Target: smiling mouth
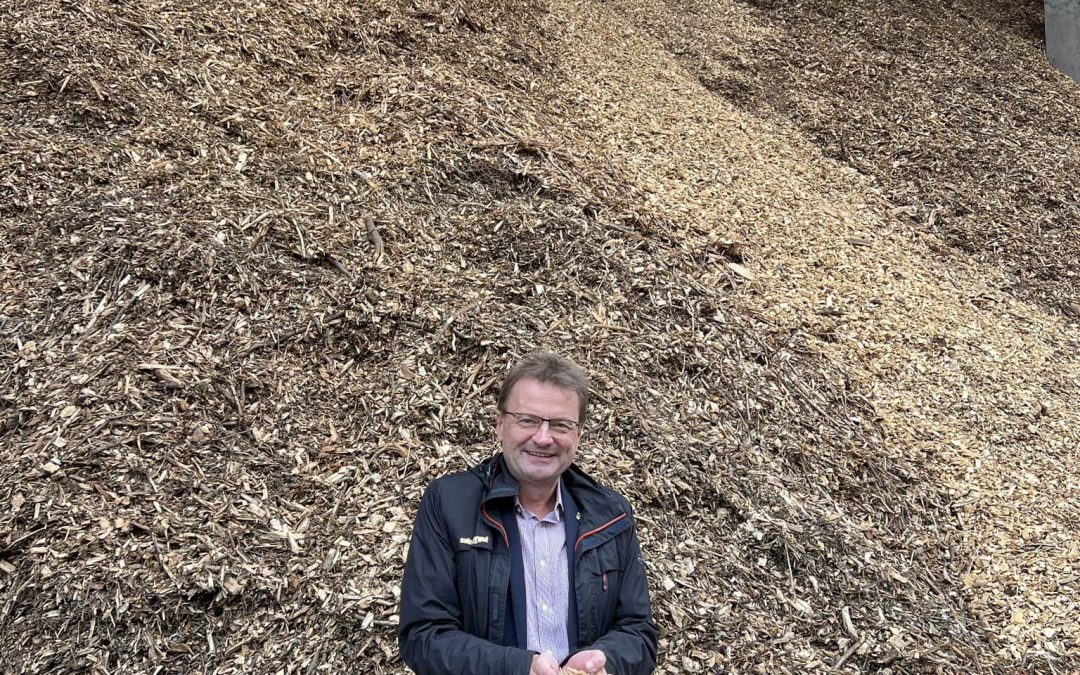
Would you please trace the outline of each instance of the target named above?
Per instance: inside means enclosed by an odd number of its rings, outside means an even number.
[[[555,457],[555,453],[541,453],[533,451],[526,450],[522,451],[526,454],[537,458],[546,459]]]

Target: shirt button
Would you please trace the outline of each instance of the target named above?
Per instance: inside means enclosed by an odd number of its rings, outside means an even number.
[[[546,565],[546,561],[542,560],[541,559],[540,563],[539,563],[541,567],[545,567]]]
[[[544,604],[541,609],[545,612],[549,611],[549,609],[548,605]]]

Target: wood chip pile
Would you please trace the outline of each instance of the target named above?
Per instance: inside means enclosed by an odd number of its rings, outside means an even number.
[[[970,672],[972,664],[1007,665],[990,628],[970,622],[963,589],[965,526],[932,461],[891,428],[873,377],[822,347],[819,334],[789,327],[757,305],[750,230],[718,211],[738,236],[721,236],[644,186],[672,179],[693,162],[647,167],[602,146],[610,131],[575,84],[601,64],[560,48],[583,43],[606,7],[524,0],[475,4],[390,2],[189,3],[17,2],[0,19],[0,222],[0,338],[0,649],[3,672],[405,672],[396,655],[398,585],[414,508],[427,481],[492,453],[494,396],[508,365],[537,346],[565,352],[591,371],[596,399],[578,460],[588,472],[626,493],[636,507],[662,635],[662,672]],[[1061,654],[1044,648],[1023,664],[1064,670],[1077,638],[1061,635]],[[778,168],[734,190],[750,214],[757,185],[788,179]]]
[[[741,109],[790,121],[828,156],[877,181],[905,221],[939,235],[942,242],[1008,273],[1011,293],[1074,319],[1080,318],[1080,276],[1075,262],[1080,256],[1080,202],[1075,185],[1080,172],[1080,86],[1048,65],[1045,54],[1043,3],[1036,0],[962,0],[950,3],[916,1],[839,3],[832,0],[812,0],[796,3],[768,0],[728,3],[701,0],[667,4],[641,21],[709,89]]]
[[[684,244],[701,248],[724,238],[744,242],[745,265],[758,279],[733,290],[730,302],[807,341],[808,346],[849,367],[852,380],[867,385],[890,451],[925,469],[949,496],[961,536],[949,553],[958,559],[959,579],[947,567],[939,568],[960,599],[966,621],[984,631],[997,664],[1072,672],[1080,649],[1080,502],[1075,497],[1080,481],[1080,326],[1068,310],[1050,300],[1071,293],[1067,274],[1036,292],[1017,271],[1019,258],[967,254],[967,247],[952,248],[930,220],[911,219],[912,205],[933,201],[932,183],[909,194],[896,191],[888,165],[869,176],[844,161],[832,161],[814,134],[799,132],[782,109],[749,116],[703,85],[703,69],[727,67],[766,80],[776,74],[761,61],[783,53],[813,25],[814,47],[857,63],[873,63],[880,48],[892,49],[900,68],[916,55],[940,66],[942,60],[994,80],[999,75],[985,61],[958,59],[948,39],[968,33],[928,30],[927,52],[904,52],[905,31],[895,41],[854,41],[848,32],[829,33],[825,12],[811,3],[763,9],[741,3],[656,3],[621,0],[612,4],[556,2],[552,22],[562,26],[556,48],[567,64],[564,95],[575,102],[577,137],[589,153],[617,164],[645,201],[673,217],[672,229]],[[1010,39],[1013,23],[979,7],[959,5],[943,12],[942,27],[957,16],[984,16],[976,28],[1004,60],[1028,64],[1013,86],[1032,92],[1032,106],[1080,91],[1045,63],[1038,46]],[[1028,167],[1051,176],[1046,199],[1074,205],[1077,197],[1060,165],[1069,161],[1069,142],[1056,122],[1025,127],[1044,155],[1024,153]],[[972,229],[1014,227],[1017,239],[1039,235],[1014,219],[1014,209],[1031,207],[1026,198],[1009,201],[1002,191],[974,186],[962,196],[985,216]],[[823,105],[842,95],[852,103],[832,120],[841,132],[846,117],[873,114],[863,106],[883,93],[854,89],[801,87],[794,82],[775,81],[768,94]],[[923,8],[906,4],[852,6],[870,36],[889,34],[870,19],[907,11],[913,24],[934,27]],[[978,105],[970,90],[957,89],[952,105]],[[941,129],[961,145],[969,127]],[[780,45],[772,50],[745,50],[745,45]],[[911,133],[910,125],[896,124],[893,133]]]

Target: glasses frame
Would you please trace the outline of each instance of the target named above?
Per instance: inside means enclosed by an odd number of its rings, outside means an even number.
[[[546,422],[548,425],[549,433],[556,435],[568,435],[582,430],[583,426],[581,422],[564,418],[545,418],[529,413],[525,413],[515,412],[504,409],[500,409],[500,413],[510,416],[512,422],[520,426],[519,418],[525,417],[540,420],[540,424],[537,425],[536,431]],[[553,424],[557,422],[571,424],[572,428],[566,431],[557,431]]]

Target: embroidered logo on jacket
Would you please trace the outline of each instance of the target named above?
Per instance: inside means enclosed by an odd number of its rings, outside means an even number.
[[[466,545],[473,546],[479,544],[485,544],[489,543],[489,536],[475,536],[470,538],[463,537],[459,539],[459,543]]]

